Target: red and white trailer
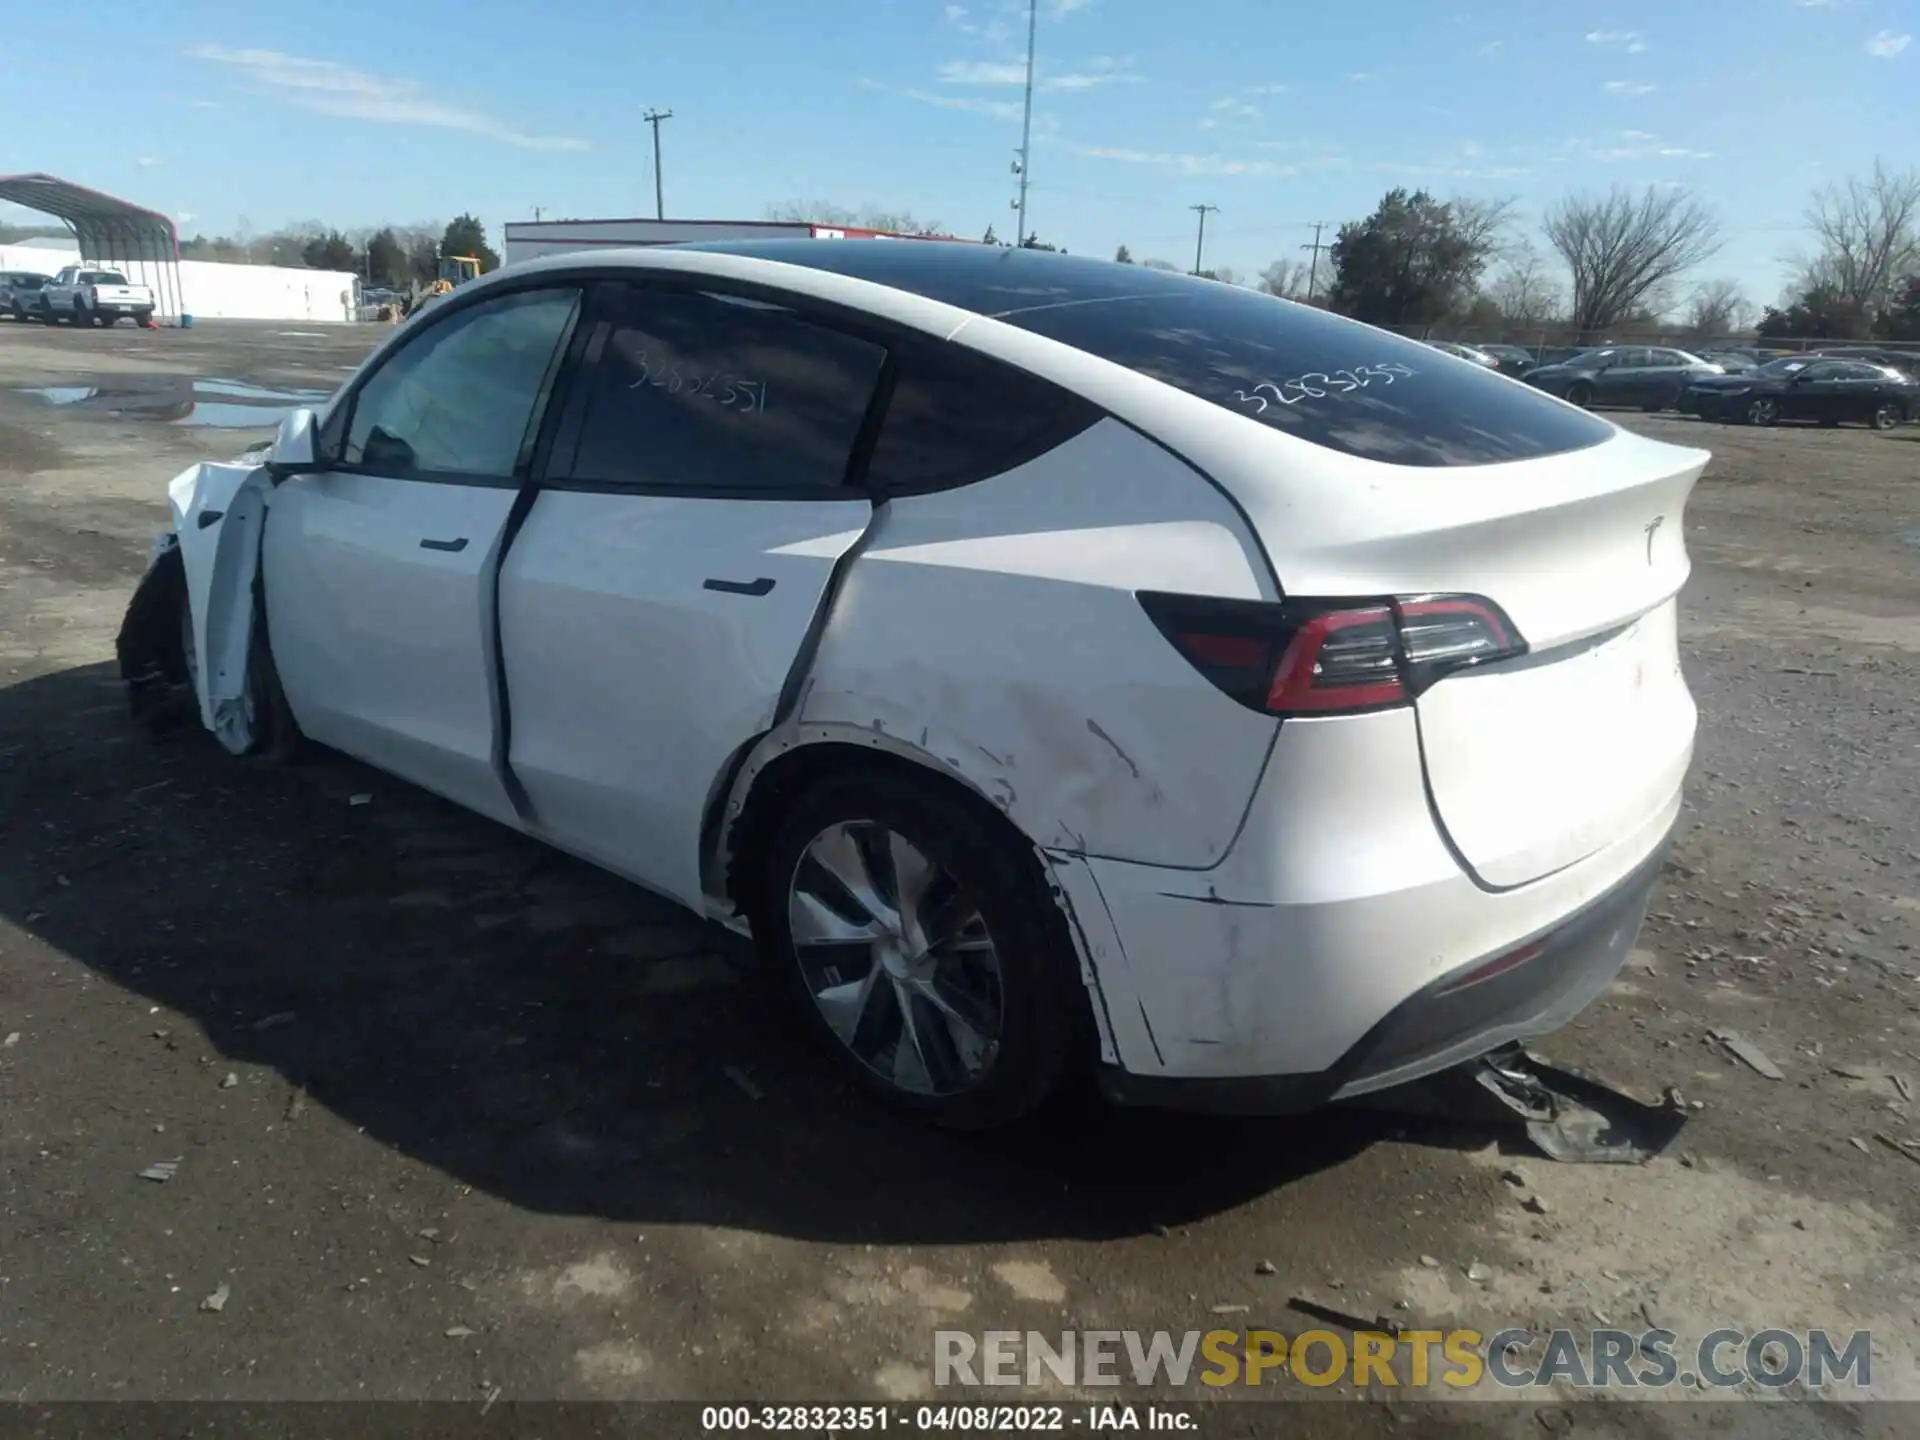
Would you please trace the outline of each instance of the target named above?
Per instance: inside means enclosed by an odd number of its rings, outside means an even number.
[[[782,238],[843,239],[958,239],[950,236],[918,236],[858,227],[825,225],[813,222],[625,219],[597,220],[572,220],[507,222],[504,227],[505,264],[543,256],[606,247],[623,247],[667,244],[705,240]]]

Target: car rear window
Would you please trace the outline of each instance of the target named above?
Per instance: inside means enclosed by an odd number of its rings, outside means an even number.
[[[107,271],[89,271],[82,274],[79,278],[81,283],[127,285],[126,276],[117,272]]]
[[[1273,428],[1340,452],[1408,466],[1449,467],[1527,460],[1589,447],[1612,436],[1612,426],[1474,363],[1437,352],[1426,345],[1295,303],[1219,283],[1197,282],[1180,290],[1020,310],[998,316],[1005,322],[1092,353]]]

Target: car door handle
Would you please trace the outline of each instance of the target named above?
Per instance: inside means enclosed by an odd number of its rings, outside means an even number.
[[[421,549],[453,553],[457,553],[464,550],[469,542],[467,537],[460,537],[446,540],[422,538],[419,543]]]
[[[707,578],[703,583],[703,588],[712,591],[756,597],[761,597],[770,593],[775,585],[775,580],[769,577],[761,577],[751,581],[737,581],[714,578]]]

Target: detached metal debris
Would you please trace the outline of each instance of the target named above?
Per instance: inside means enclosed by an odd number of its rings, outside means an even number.
[[[1516,1043],[1425,1080],[1349,1102],[1365,1108],[1468,1123],[1499,1125],[1519,1117],[1532,1144],[1547,1158],[1564,1163],[1643,1163],[1668,1148],[1688,1119],[1684,1104],[1673,1091],[1662,1103],[1650,1104],[1600,1080],[1551,1065]]]

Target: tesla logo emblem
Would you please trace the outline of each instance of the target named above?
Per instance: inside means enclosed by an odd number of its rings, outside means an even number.
[[[1664,523],[1665,516],[1658,516],[1643,528],[1647,539],[1647,562],[1650,567],[1653,563],[1653,547],[1655,536]]]

